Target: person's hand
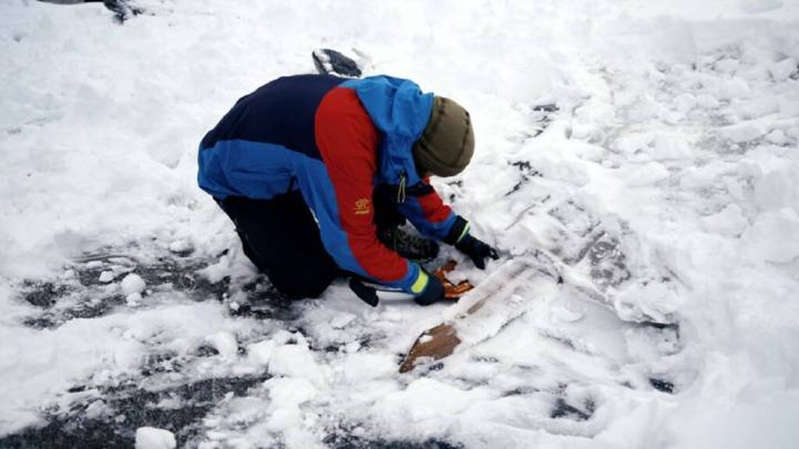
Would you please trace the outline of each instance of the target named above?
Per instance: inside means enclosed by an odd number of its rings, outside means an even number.
[[[498,259],[498,255],[496,250],[487,244],[467,233],[460,241],[455,244],[456,249],[457,249],[469,257],[477,268],[481,269],[485,269],[485,259],[489,257],[494,260]]]
[[[422,292],[413,299],[418,305],[426,306],[443,299],[445,294],[445,288],[439,279],[434,276],[424,273],[427,277],[427,283]]]

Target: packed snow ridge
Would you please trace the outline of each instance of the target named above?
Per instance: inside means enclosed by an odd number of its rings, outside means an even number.
[[[0,5],[0,45],[5,63],[0,70],[0,248],[0,447],[401,448],[597,448],[796,448],[799,381],[799,183],[799,5],[787,0],[714,0],[706,2],[549,1],[509,5],[492,2],[244,2],[169,0],[130,0],[122,18],[99,3],[65,5],[20,0]],[[498,282],[507,294],[503,301],[486,305],[462,331],[466,343],[450,357],[399,375],[399,361],[422,331],[456,315],[467,305],[440,304],[423,309],[408,301],[386,301],[372,310],[355,297],[343,281],[332,285],[321,299],[285,303],[243,255],[230,221],[195,184],[198,140],[240,96],[281,75],[313,72],[312,49],[333,47],[356,58],[367,76],[382,73],[413,79],[428,91],[454,98],[471,112],[478,146],[471,166],[459,177],[435,180],[437,190],[503,255],[483,272],[448,247],[430,267],[454,257],[459,263],[451,281]]]

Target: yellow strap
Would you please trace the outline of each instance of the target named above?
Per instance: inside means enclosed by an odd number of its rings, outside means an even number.
[[[400,177],[400,183],[398,188],[397,197],[397,201],[398,203],[402,203],[404,202],[406,198],[405,187],[406,183],[406,179],[404,175]]]
[[[417,278],[411,287],[411,292],[418,295],[418,294],[422,293],[428,282],[428,275],[424,271],[420,269],[419,274]]]
[[[468,222],[464,227],[464,228],[460,235],[455,242],[456,243],[460,242],[463,238],[468,232],[470,227],[470,225]]]

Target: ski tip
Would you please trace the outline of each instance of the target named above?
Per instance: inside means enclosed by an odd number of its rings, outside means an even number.
[[[416,340],[399,367],[399,373],[405,373],[411,371],[417,366],[429,361],[434,361],[439,360],[452,354],[461,341],[455,328],[451,324],[442,323],[422,333]]]

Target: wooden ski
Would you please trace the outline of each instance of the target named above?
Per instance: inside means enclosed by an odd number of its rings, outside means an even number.
[[[447,311],[444,322],[425,331],[417,338],[400,366],[399,371],[403,373],[413,370],[418,365],[441,359],[450,355],[465,342],[470,346],[493,336],[506,324],[523,313],[530,294],[535,293],[537,297],[550,294],[559,282],[559,275],[552,265],[535,257],[510,260],[501,266],[478,286],[464,295],[457,304]]]

